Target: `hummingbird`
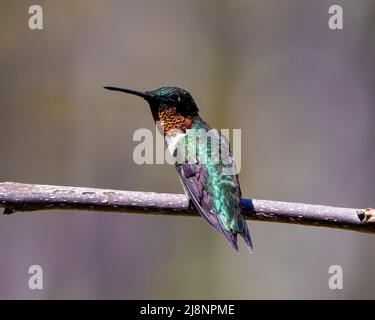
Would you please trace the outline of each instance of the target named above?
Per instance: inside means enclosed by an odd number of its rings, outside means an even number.
[[[191,94],[184,89],[176,87],[162,87],[152,91],[139,91],[130,89],[107,86],[104,89],[122,92],[143,98],[148,102],[155,123],[159,123],[167,146],[171,153],[175,152],[177,145],[181,145],[187,150],[196,148],[205,152],[189,151],[189,157],[180,161],[176,161],[175,166],[186,194],[190,200],[189,204],[193,206],[207,222],[227,239],[235,251],[238,252],[237,235],[241,234],[251,254],[253,248],[248,226],[241,212],[241,190],[237,172],[230,174],[226,170],[230,164],[232,170],[235,166],[229,143],[225,137],[217,130],[208,125],[199,115],[199,110]],[[221,160],[217,161],[217,156],[226,153],[228,158],[225,162]],[[206,156],[206,150],[208,154],[216,153],[216,157]],[[206,139],[208,131],[211,139]]]

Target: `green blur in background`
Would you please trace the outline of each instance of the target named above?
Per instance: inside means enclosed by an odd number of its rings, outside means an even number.
[[[0,180],[33,183],[162,192],[183,192],[173,165],[135,165],[132,155],[136,143],[132,138],[134,131],[140,128],[155,129],[146,102],[128,95],[109,93],[102,89],[103,84],[148,90],[167,85],[180,86],[191,92],[201,110],[201,116],[216,128],[242,128],[242,162],[240,176],[243,195],[255,198],[363,208],[375,205],[374,189],[375,45],[375,2],[370,0],[325,1],[321,0],[185,1],[159,0],[124,1],[116,0],[18,1],[2,0],[0,4]],[[241,241],[239,255],[234,253],[224,239],[199,218],[154,216],[70,211],[0,216],[0,298],[61,299],[65,298],[186,299],[375,298],[375,281],[372,275],[375,265],[374,236],[347,231],[257,222],[249,222],[256,253],[250,257]],[[333,4],[342,5],[344,12],[344,30],[331,31],[328,27],[328,7]],[[34,264],[42,265],[44,273],[44,289],[33,291],[28,288],[28,267]],[[35,3],[44,9],[44,29],[32,31],[28,27],[28,8]],[[330,265],[340,265],[343,269],[343,290],[331,290],[328,285]]]

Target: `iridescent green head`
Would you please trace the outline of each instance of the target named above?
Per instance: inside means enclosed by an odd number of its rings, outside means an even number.
[[[199,111],[194,100],[189,92],[184,89],[176,87],[162,87],[152,91],[140,91],[132,90],[124,88],[110,87],[103,87],[106,89],[110,90],[123,92],[141,97],[145,99],[150,105],[153,114],[159,112],[167,106],[176,108],[177,113],[186,116],[193,116],[198,115]]]

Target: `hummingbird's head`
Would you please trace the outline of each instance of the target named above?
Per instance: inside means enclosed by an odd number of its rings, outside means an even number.
[[[172,129],[180,129],[185,130],[191,127],[193,118],[197,117],[199,111],[194,100],[189,92],[181,88],[175,87],[162,87],[152,91],[139,91],[122,88],[112,87],[104,87],[105,89],[123,92],[141,97],[145,99],[149,103],[153,117],[155,122],[160,121],[165,133]]]
[[[159,112],[164,110],[169,107],[173,107],[176,108],[176,113],[186,116],[194,116],[198,115],[198,109],[194,100],[189,92],[184,89],[176,87],[162,87],[152,91],[146,91],[146,94],[152,97],[150,105],[153,103],[157,104],[158,110]]]

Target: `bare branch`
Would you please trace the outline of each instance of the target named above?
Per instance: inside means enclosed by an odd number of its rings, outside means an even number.
[[[197,212],[189,206],[189,199],[183,194],[168,194],[148,192],[138,192],[74,187],[54,186],[5,182],[0,184],[0,207],[5,208],[4,213],[11,214],[18,211],[25,212],[44,210],[82,210],[146,214],[182,216],[198,216]],[[285,223],[335,228],[371,233],[375,233],[375,209],[356,209],[274,201],[243,198],[242,203],[242,212],[245,217],[250,220]]]

